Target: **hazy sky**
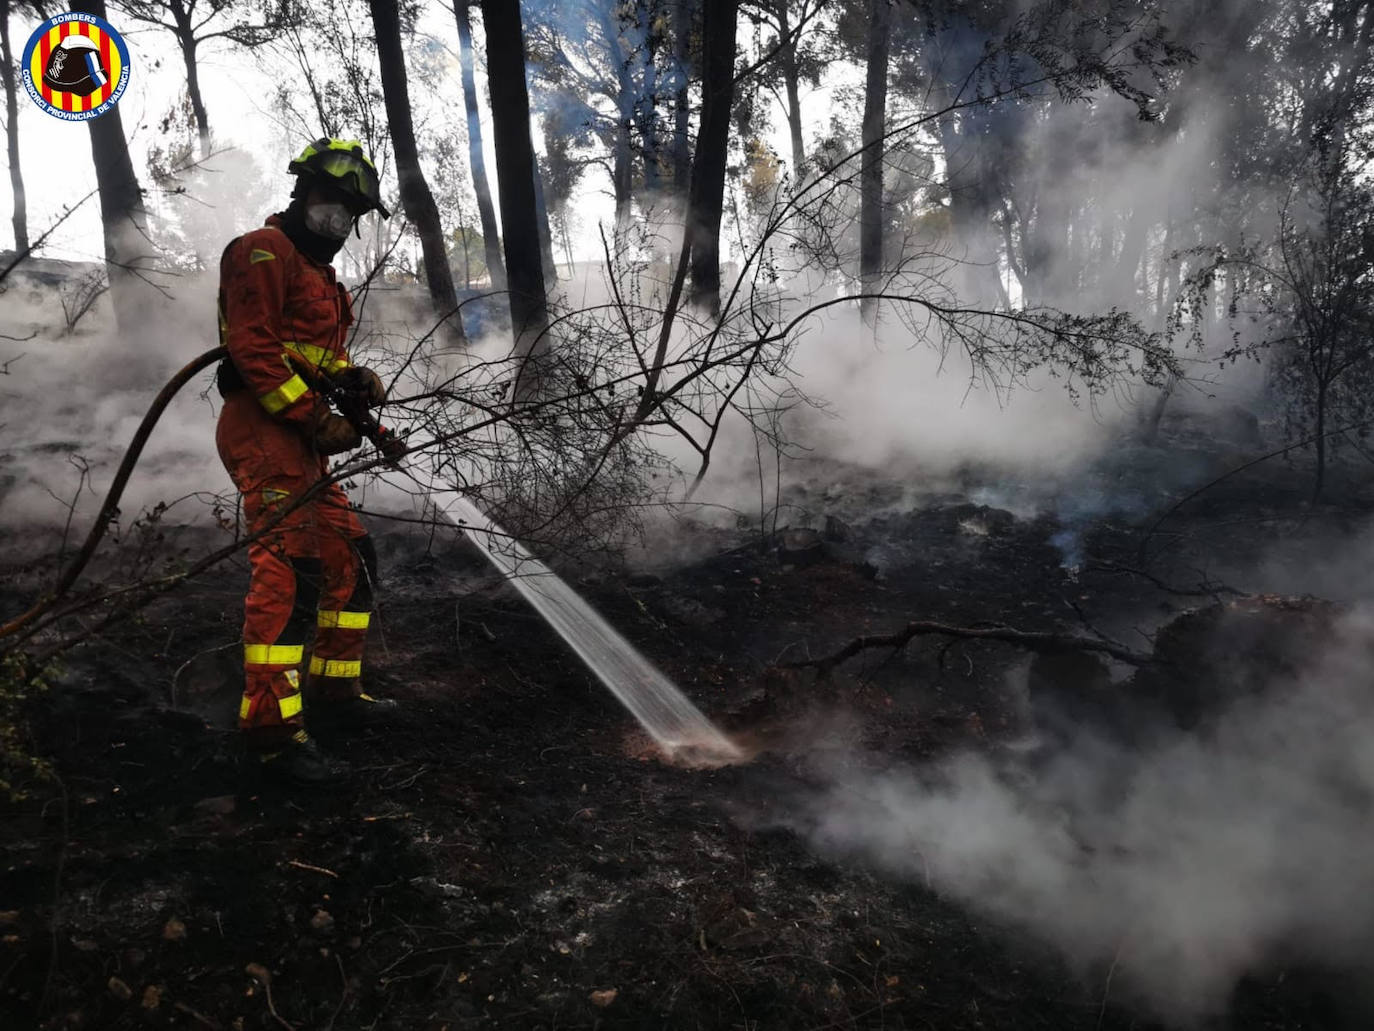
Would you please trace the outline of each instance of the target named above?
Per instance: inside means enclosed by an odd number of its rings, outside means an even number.
[[[272,54],[262,50],[262,60],[227,43],[205,47],[199,61],[201,86],[216,147],[239,147],[255,157],[269,177],[279,171],[283,204],[291,186],[284,169],[289,157],[307,142],[296,126],[286,124],[271,105],[277,83],[262,66],[275,62]],[[21,160],[28,197],[30,239],[36,237],[61,213],[63,205],[95,188],[87,125],[54,119],[22,95],[19,115]],[[116,11],[110,23],[125,36],[131,55],[132,79],[119,108],[137,172],[145,189],[152,188],[146,173],[146,151],[161,142],[158,124],[184,90],[184,66],[171,33],[119,19]],[[96,260],[103,257],[97,201],[93,200],[57,231],[42,253],[49,257]],[[426,105],[423,91],[411,97],[419,117],[442,115],[446,107],[458,113],[453,124],[463,126],[461,88],[455,66],[442,91]],[[422,23],[422,28],[456,51],[456,33],[449,12],[437,6]],[[12,17],[11,35],[18,52],[39,22],[34,18]],[[2,239],[5,246],[13,246],[9,196],[5,190]],[[246,228],[257,223],[267,212],[245,211],[239,221]],[[385,189],[396,189],[388,159]]]
[[[217,146],[233,145],[249,152],[270,173],[281,171],[281,197],[286,198],[290,184],[283,171],[290,154],[305,144],[297,127],[284,124],[271,105],[277,83],[260,65],[274,59],[264,50],[263,61],[226,43],[203,49],[199,63],[202,91]],[[19,103],[21,161],[28,195],[30,239],[44,231],[68,203],[95,188],[87,125],[53,119],[22,94]],[[146,151],[159,142],[158,123],[184,90],[184,65],[170,33],[121,19],[115,11],[111,24],[123,34],[131,53],[132,79],[119,108],[139,179],[147,189]],[[448,50],[451,66],[438,95],[411,90],[418,121],[449,118],[459,131],[465,123],[456,58],[457,38],[451,12],[441,5],[428,6],[418,28]],[[574,206],[580,231],[573,242],[577,258],[600,258],[600,242],[595,223],[610,219],[613,207],[608,177],[595,165],[584,179]],[[97,202],[93,200],[54,234],[41,253],[54,258],[97,260],[103,257]],[[854,69],[836,68],[827,75],[828,84],[803,96],[808,117],[816,125],[828,118],[831,96]],[[11,15],[11,38],[18,54],[39,22],[30,16]],[[780,109],[773,113],[772,145],[781,156],[788,153],[785,120]],[[13,246],[8,189],[0,206],[0,246]],[[495,167],[488,113],[485,102],[482,109],[489,168]],[[480,23],[474,26],[479,53],[478,86],[485,95]],[[239,220],[245,227],[256,223],[266,212],[250,211]],[[395,181],[388,161],[383,189],[395,191]],[[538,148],[542,134],[532,133]]]

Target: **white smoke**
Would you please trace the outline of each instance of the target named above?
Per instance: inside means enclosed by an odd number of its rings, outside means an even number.
[[[792,824],[826,853],[862,856],[899,875],[916,879],[997,920],[1028,930],[1054,945],[1083,977],[1111,978],[1119,1000],[1142,1003],[1166,1019],[1188,1021],[1221,1012],[1240,977],[1289,960],[1324,962],[1366,969],[1374,933],[1374,748],[1374,697],[1367,688],[1374,650],[1374,609],[1352,612],[1339,628],[1338,643],[1291,683],[1277,682],[1271,695],[1235,706],[1211,733],[1179,736],[1139,754],[1083,739],[1041,770],[1000,768],[984,754],[962,754],[930,768],[907,767],[874,772],[831,768],[829,788],[799,801]]]
[[[74,526],[84,528],[90,521],[130,440],[162,383],[183,363],[217,344],[214,334],[214,283],[205,279],[181,280],[177,299],[152,315],[138,330],[123,334],[113,329],[107,296],[70,334],[53,325],[51,288],[45,292],[43,306],[30,308],[24,301],[20,273],[12,277],[0,308],[0,333],[30,338],[5,345],[11,363],[8,376],[0,379],[5,401],[4,489],[0,491],[0,507],[7,525],[35,528],[60,526],[67,521],[67,505],[75,500]],[[218,395],[199,396],[212,382],[205,372],[174,400],[158,424],[121,508],[130,515],[159,502],[169,503],[198,491],[216,492],[229,488],[227,477],[218,466],[213,438]],[[178,522],[197,522],[199,505],[184,505],[174,517]],[[79,492],[82,465],[89,469],[85,488]]]

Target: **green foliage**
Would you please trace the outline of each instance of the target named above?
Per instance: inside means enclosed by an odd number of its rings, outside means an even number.
[[[48,678],[53,675],[53,668],[36,668],[30,659],[21,653],[12,653],[0,658],[0,792],[12,801],[22,800],[26,795],[24,784],[51,779],[53,773],[50,763],[34,754],[25,724],[26,714],[31,701],[48,690]]]
[[[488,281],[488,269],[485,257],[485,241],[480,231],[468,224],[460,224],[449,233],[447,245],[450,266],[453,271],[456,281],[462,281],[466,287],[470,288],[474,282]]]
[[[1201,348],[1206,327],[1220,308],[1232,329],[1231,343],[1222,356],[1222,363],[1267,356],[1269,390],[1284,416],[1289,440],[1311,440],[1316,456],[1315,496],[1321,494],[1328,451],[1350,441],[1345,429],[1367,438],[1374,421],[1374,243],[1374,188],[1367,179],[1368,157],[1344,133],[1332,146],[1320,141],[1280,207],[1277,231],[1270,241],[1233,248],[1196,249],[1190,256],[1207,258],[1184,282],[1168,327]]]

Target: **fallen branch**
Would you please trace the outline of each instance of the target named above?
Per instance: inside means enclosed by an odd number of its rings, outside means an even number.
[[[1103,562],[1086,566],[1079,572],[1083,575],[1093,572],[1134,576],[1145,580],[1165,592],[1182,597],[1211,597],[1218,600],[1221,594],[1244,598],[1249,596],[1246,592],[1222,583],[1213,583],[1204,576],[1195,588],[1184,588],[1173,586],[1161,578],[1146,571],[1109,562]]]
[[[1007,627],[958,627],[930,621],[913,621],[900,631],[884,635],[865,635],[854,639],[832,654],[820,658],[783,664],[780,668],[794,669],[815,668],[822,679],[839,665],[862,651],[873,648],[888,648],[901,649],[915,637],[936,635],[965,639],[998,641],[1042,653],[1058,653],[1078,651],[1098,652],[1134,666],[1145,666],[1154,662],[1151,657],[1112,642],[1066,634],[1022,631]]]

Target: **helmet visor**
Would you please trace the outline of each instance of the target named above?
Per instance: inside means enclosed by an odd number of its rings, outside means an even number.
[[[386,218],[389,214],[381,203],[378,178],[375,170],[359,156],[349,152],[331,151],[318,155],[311,163],[314,171],[364,209],[359,214],[376,207]]]

